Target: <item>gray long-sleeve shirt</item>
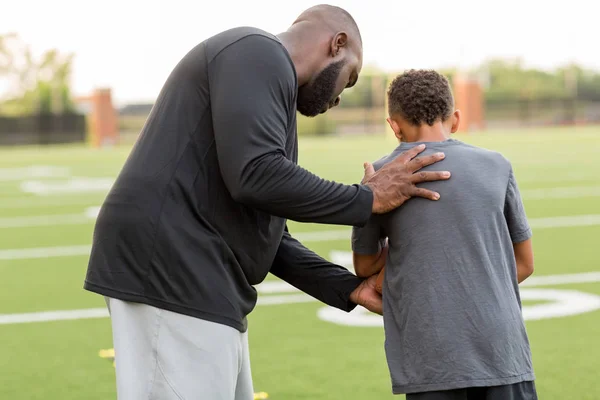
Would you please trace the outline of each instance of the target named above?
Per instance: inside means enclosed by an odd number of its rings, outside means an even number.
[[[179,63],[168,78],[131,153],[103,205],[97,219],[85,285],[87,290],[128,301],[135,301],[246,330],[246,315],[255,307],[257,295],[254,287],[270,272],[329,305],[346,310],[354,308],[348,297],[361,281],[342,267],[331,264],[304,247],[287,233],[286,220],[355,226],[364,226],[371,214],[373,193],[362,185],[344,185],[322,179],[298,166],[296,119],[297,76],[289,54],[275,36],[254,28],[236,28],[209,38],[191,50]]]

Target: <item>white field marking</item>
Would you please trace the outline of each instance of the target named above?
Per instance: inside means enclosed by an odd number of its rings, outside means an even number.
[[[600,214],[591,214],[587,215],[561,216],[556,217],[536,218],[530,219],[529,223],[532,229],[560,228],[567,227],[595,226],[600,224]]]
[[[600,309],[600,296],[588,293],[571,290],[531,289],[526,288],[520,291],[521,300],[543,300],[550,301],[549,303],[537,304],[523,307],[522,313],[525,320],[536,320],[563,317],[580,314],[593,311]]]
[[[564,285],[582,283],[591,283],[600,282],[600,271],[595,272],[591,272],[572,274],[564,274],[544,276],[534,277],[530,277],[519,286],[523,287],[532,287],[549,286]],[[255,286],[258,293],[263,295],[299,292],[295,287],[284,281],[276,280],[278,281],[267,281]]]
[[[352,252],[344,251],[332,250],[329,254],[329,258],[331,262],[345,267],[354,272],[353,263]]]
[[[0,210],[15,209],[45,208],[59,206],[75,206],[80,205],[82,206],[100,203],[104,199],[97,196],[92,197],[83,195],[65,198],[47,197],[30,197],[12,198],[8,200],[0,200]]]
[[[259,284],[255,286],[256,289],[259,294],[267,294],[288,293],[298,291],[295,287],[288,283],[287,282],[278,280],[279,281],[266,281]]]
[[[69,168],[53,166],[46,166],[38,165],[40,166],[33,165],[33,166],[18,168],[0,168],[0,181],[20,181],[25,179],[38,178],[47,178],[66,177],[70,176],[70,172]]]
[[[351,236],[351,231],[346,229],[347,230],[331,230],[308,232],[301,232],[293,233],[292,231],[292,236],[296,239],[303,242],[315,242],[326,241],[345,240],[349,240]]]
[[[15,324],[39,322],[59,321],[100,318],[110,317],[107,308],[94,308],[93,309],[63,310],[30,313],[14,314],[6,314],[0,315],[0,325]]]
[[[89,254],[90,245],[86,246],[67,246],[36,248],[10,249],[0,250],[0,260],[7,260],[37,258],[52,257],[61,257],[73,255],[79,256]],[[600,225],[600,214],[557,217],[530,219],[530,224],[532,228],[537,229],[587,226],[595,226]],[[311,232],[297,233],[292,236],[303,242],[318,242],[342,240],[349,240],[351,232],[348,230],[333,230],[329,231]]]
[[[588,197],[600,197],[600,186],[578,186],[574,187],[562,187],[543,189],[526,189],[521,191],[523,198],[529,200],[554,199],[579,198]],[[50,198],[46,197],[31,197],[17,198],[6,200],[0,200],[0,209],[13,209],[37,207],[45,207],[74,205],[84,205],[92,203],[98,203],[98,199],[92,199],[84,197],[54,198]],[[78,194],[82,195],[91,193],[81,192],[83,193],[69,193],[72,195]]]
[[[94,207],[90,207],[86,208],[85,213],[84,211],[85,216],[89,219],[94,219],[94,220],[98,217],[101,207],[99,206],[92,206]]]
[[[269,296],[259,297],[257,300],[257,305],[261,306],[268,305],[294,304],[310,302],[316,302],[316,299],[304,293],[296,294],[278,296]]]
[[[592,294],[569,290],[537,289],[526,289],[520,291],[521,298],[524,300],[544,300],[549,302],[544,304],[526,305],[522,306],[522,312],[524,320],[536,320],[556,318],[576,315],[594,311],[600,309],[600,296]],[[316,312],[319,319],[339,325],[347,326],[368,327],[383,327],[383,318],[376,314],[371,313],[362,307],[356,307],[352,312],[348,313],[330,306],[326,306],[321,308]]]
[[[9,249],[0,249],[0,260],[19,260],[45,258],[80,256],[85,256],[90,255],[91,245],[76,245],[72,246],[41,247],[31,248]],[[318,241],[322,240],[321,236],[313,237],[309,235],[297,235],[296,238],[301,237],[303,242]],[[334,262],[341,264],[340,260]],[[347,263],[345,266],[348,267]]]
[[[564,173],[555,169],[551,169],[545,168],[542,172],[534,173],[517,173],[517,183],[521,185],[523,184],[530,183],[538,184],[544,182],[544,183],[571,182],[588,182],[593,183],[597,182],[597,173],[594,173],[594,168],[589,168],[588,171],[583,173],[579,172]]]
[[[41,322],[105,318],[109,317],[109,311],[105,308],[93,308],[91,309],[69,310],[63,310],[39,312],[15,314],[0,314],[0,325],[19,324]],[[297,304],[311,302],[318,302],[315,298],[305,294],[291,294],[293,295],[260,297],[257,302],[257,306],[277,305],[286,304]]]
[[[571,274],[562,274],[543,276],[532,276],[519,285],[522,287],[531,287],[563,285],[582,283],[591,283],[600,282],[600,271],[596,271],[592,272],[587,272]],[[352,253],[347,251],[342,251],[334,250],[329,252],[329,258],[333,263],[338,264],[347,268],[353,272],[353,268]]]
[[[114,178],[100,178],[78,177],[73,177],[68,180],[56,182],[32,181],[25,181],[21,183],[20,188],[24,192],[42,196],[92,192],[107,192],[112,186],[114,182]]]
[[[317,312],[317,316],[320,320],[332,323],[337,325],[359,327],[384,327],[383,317],[379,315],[372,313],[360,306],[357,307],[349,313],[343,311],[329,306],[325,306],[320,308]]]
[[[0,260],[9,260],[32,259],[60,257],[86,256],[90,255],[91,245],[78,245],[74,246],[46,247],[0,250]]]
[[[522,300],[546,300],[551,303],[523,306],[523,316],[525,320],[534,320],[563,317],[594,311],[600,309],[600,296],[571,290],[533,289],[524,289],[520,291]],[[108,309],[104,308],[92,308],[94,309],[64,310],[14,314],[0,314],[0,325],[56,321],[104,318],[109,317]],[[347,313],[338,309],[327,306],[320,308],[317,312],[317,317],[325,321],[347,326],[374,327],[383,327],[383,320],[381,316],[369,312],[360,306],[351,312]],[[301,293],[296,294],[277,296],[264,296],[258,298],[257,306],[306,303],[318,301],[312,297]]]
[[[46,215],[38,216],[0,218],[0,228],[8,228],[29,227],[55,225],[71,225],[92,223],[97,216],[100,207],[95,206],[87,208],[83,215],[79,214]],[[600,225],[600,214],[591,214],[587,215],[564,216],[540,218],[533,218],[529,220],[530,226],[534,229],[543,229],[588,226],[596,226]],[[347,229],[340,229],[336,230],[331,230],[308,232],[299,232],[292,235],[301,242],[311,242],[349,240],[351,235],[351,231]]]
[[[90,222],[90,219],[83,214],[57,214],[53,215],[47,215],[23,217],[16,217],[0,218],[0,229],[7,228],[40,227],[45,226],[72,225],[86,224]]]
[[[519,285],[522,287],[531,287],[563,285],[571,284],[600,282],[600,271],[595,272],[591,272],[571,274],[566,274],[543,276],[532,276]]]
[[[85,224],[95,220],[101,207],[88,207],[82,214],[57,214],[33,216],[11,217],[0,218],[0,229],[5,228],[15,228],[32,227],[47,226],[70,225]]]
[[[586,215],[562,216],[553,217],[535,218],[529,219],[529,223],[532,229],[545,229],[571,227],[592,226],[600,225],[600,214],[590,214]],[[330,241],[350,239],[351,234],[351,230],[329,230],[303,233],[291,233],[294,237],[301,241]]]
[[[576,186],[572,187],[561,187],[537,189],[526,189],[520,191],[523,199],[529,200],[552,199],[566,199],[573,198],[596,197],[600,197],[600,186]]]

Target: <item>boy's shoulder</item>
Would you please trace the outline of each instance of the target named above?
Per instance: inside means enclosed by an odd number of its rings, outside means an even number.
[[[453,139],[453,142],[459,147],[464,149],[469,150],[482,156],[485,157],[497,159],[505,162],[510,164],[510,161],[500,152],[482,147],[477,146]]]
[[[462,160],[476,159],[490,163],[504,169],[512,169],[511,161],[508,158],[498,151],[492,150],[466,143],[461,141],[455,140],[458,146],[457,147],[462,150],[460,155]]]
[[[492,163],[501,167],[506,167],[511,168],[511,162],[500,152],[469,144],[455,139],[450,139],[444,142],[434,143],[427,143],[427,149],[420,155],[426,155],[431,153],[440,151],[446,153],[446,160],[451,160],[454,155],[459,156],[462,163],[467,159],[475,159]],[[382,157],[373,163],[374,169],[378,170],[386,164],[394,159],[402,153],[419,144],[420,143],[403,143],[397,147],[389,154]]]

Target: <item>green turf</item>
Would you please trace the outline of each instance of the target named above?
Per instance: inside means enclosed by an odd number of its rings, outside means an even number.
[[[249,318],[252,366],[256,391],[267,391],[273,400],[392,399],[383,347],[383,329],[379,327],[354,327],[337,325],[317,318],[320,303],[258,306]],[[112,347],[109,319],[89,319],[85,320],[0,325],[0,399],[37,399],[54,400],[115,398],[113,366],[98,355],[99,350]],[[577,195],[578,187],[591,188],[600,187],[600,128],[591,127],[502,132],[460,136],[461,140],[502,152],[513,164],[529,217],[533,219],[592,214],[600,214],[600,192]],[[578,315],[527,322],[540,398],[545,400],[558,399],[596,400],[600,398],[600,387],[597,383],[600,352],[597,345],[600,334],[600,310]],[[102,298],[81,290],[87,264],[87,255],[26,259],[0,259],[0,314],[23,313],[104,307]],[[82,214],[87,207],[99,206],[106,193],[37,196],[20,191],[21,182],[0,180],[0,250],[86,245],[91,242],[93,221],[81,224],[5,228],[1,225],[11,218],[64,214]],[[375,161],[395,146],[393,138],[381,136],[300,139],[300,164],[321,176],[346,183],[355,183],[362,178],[362,161]],[[534,229],[536,276],[600,271],[597,253],[600,225]],[[0,149],[0,170],[37,165],[68,167],[74,177],[115,177],[129,152],[129,147],[97,150],[75,146]],[[327,258],[332,250],[349,251],[347,239],[305,243]],[[535,199],[533,190],[575,187],[572,197]],[[544,289],[571,290],[600,295],[600,283],[589,283],[548,286]],[[349,229],[345,227],[290,223],[292,233]],[[524,301],[524,308],[544,303],[540,300]],[[42,181],[60,181],[65,178],[30,178]]]

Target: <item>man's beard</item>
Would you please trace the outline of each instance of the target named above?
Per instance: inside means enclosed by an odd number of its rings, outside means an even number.
[[[308,83],[298,89],[297,110],[303,115],[309,117],[314,117],[327,110],[329,103],[333,101],[334,92],[336,88],[336,83],[345,61],[341,60],[331,64],[321,71],[312,83]]]

